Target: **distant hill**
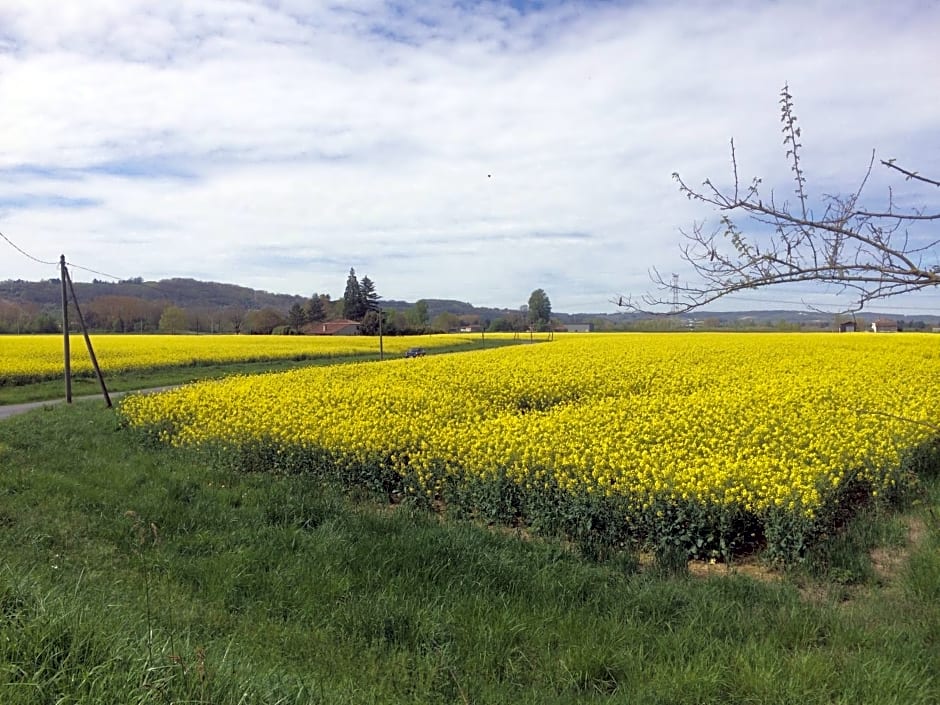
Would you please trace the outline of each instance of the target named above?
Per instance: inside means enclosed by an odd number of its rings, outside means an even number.
[[[307,297],[273,293],[232,284],[202,281],[184,278],[173,278],[150,282],[138,278],[116,282],[94,281],[90,283],[75,282],[76,294],[80,302],[90,302],[100,297],[115,296],[138,298],[150,302],[159,302],[185,308],[224,308],[235,307],[248,310],[270,308],[286,312],[296,303],[302,305],[307,302]],[[0,282],[0,300],[15,304],[38,306],[43,309],[56,310],[61,306],[61,282],[57,278],[36,282],[9,280]],[[425,298],[430,320],[443,313],[451,313],[460,316],[474,316],[484,320],[492,320],[513,313],[518,313],[518,309],[478,307],[470,303],[456,300]],[[382,299],[381,304],[387,310],[405,311],[413,307],[415,302]],[[574,316],[558,313],[559,320],[568,321]],[[622,318],[624,314],[617,314],[614,318]]]
[[[185,278],[174,278],[152,281],[137,278],[116,282],[99,281],[74,283],[79,302],[89,302],[102,297],[126,297],[138,299],[157,305],[171,305],[186,309],[241,309],[248,311],[269,308],[285,313],[295,304],[305,305],[307,297],[267,292],[234,284],[202,281]],[[809,311],[779,310],[756,310],[731,312],[697,312],[680,316],[679,320],[688,326],[773,328],[789,325],[812,329],[830,327],[835,316]],[[13,305],[46,312],[54,316],[61,305],[61,283],[57,278],[35,282],[10,280],[0,282],[0,306]],[[518,308],[479,307],[467,302],[447,299],[424,298],[430,320],[444,313],[485,322],[519,314]],[[638,326],[645,320],[655,327],[655,321],[669,320],[674,327],[675,319],[654,319],[628,312],[602,313],[556,313],[552,316],[562,323],[592,323],[598,329]],[[881,318],[920,323],[932,327],[940,326],[940,310],[937,315],[919,315],[865,312],[858,317],[867,321]],[[387,310],[406,311],[414,306],[414,302],[382,299],[381,304]]]
[[[137,278],[116,282],[94,281],[90,283],[78,282],[74,284],[78,300],[87,302],[102,296],[119,296],[132,297],[154,302],[165,302],[182,308],[205,307],[221,308],[230,307],[240,307],[248,310],[268,307],[286,310],[295,303],[303,304],[307,299],[300,296],[272,293],[232,284],[207,282],[184,278],[175,278],[156,281],[147,281]],[[34,304],[44,307],[61,305],[61,282],[57,278],[38,282],[11,280],[0,282],[0,299],[19,304]]]

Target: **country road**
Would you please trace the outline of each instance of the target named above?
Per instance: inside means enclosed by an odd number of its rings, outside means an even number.
[[[64,403],[64,399],[56,399],[42,401],[5,405],[0,405],[0,420],[41,408],[53,406]],[[110,392],[109,395],[113,401],[127,394],[134,393],[154,393],[167,390],[173,388],[173,386],[160,387],[137,390]],[[73,403],[99,401],[103,406],[104,402],[102,394],[91,395],[78,397],[73,397]]]
[[[53,406],[64,403],[64,399],[59,399],[0,406],[0,420],[31,411],[40,408]],[[73,403],[97,400],[104,404],[103,397],[100,395],[91,396],[73,397]],[[123,393],[115,393],[111,394],[112,400]]]

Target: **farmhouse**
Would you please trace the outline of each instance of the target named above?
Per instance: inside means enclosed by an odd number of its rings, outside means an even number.
[[[578,333],[591,332],[593,328],[592,324],[566,324],[563,330],[566,332],[576,332]]]
[[[355,321],[343,319],[330,321],[313,323],[304,327],[303,332],[310,335],[357,335],[359,332],[359,323]]]
[[[871,330],[876,333],[885,332],[898,332],[898,326],[897,321],[886,319],[878,319],[871,324]]]

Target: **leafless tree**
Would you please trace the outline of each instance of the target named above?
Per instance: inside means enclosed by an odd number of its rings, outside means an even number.
[[[935,223],[940,220],[940,214],[896,207],[893,194],[889,188],[886,208],[870,211],[860,204],[875,163],[874,151],[859,188],[849,195],[825,195],[822,216],[814,215],[801,162],[801,134],[789,89],[785,84],[780,96],[783,141],[795,184],[796,200],[779,202],[772,191],[765,197],[761,195],[761,179],[754,178],[745,186],[739,178],[734,140],[730,141],[733,187],[721,188],[707,178],[699,190],[689,185],[677,172],[673,174],[681,192],[691,200],[709,204],[720,212],[720,225],[707,231],[703,223],[693,223],[691,230],[680,230],[685,240],[680,247],[680,257],[694,269],[698,283],[679,285],[674,275],[666,279],[656,268],[651,272],[654,291],[635,298],[623,296],[613,301],[622,308],[649,313],[682,313],[701,307],[729,294],[781,284],[811,282],[835,286],[851,302],[846,310],[858,311],[871,301],[940,285],[940,240]],[[940,182],[899,166],[892,160],[880,160],[881,165],[907,180],[940,188]],[[733,217],[743,217],[750,225],[745,231]],[[911,229],[926,227],[933,231],[926,236]]]

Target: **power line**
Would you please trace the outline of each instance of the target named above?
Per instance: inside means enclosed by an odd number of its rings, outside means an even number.
[[[158,284],[152,284],[142,281],[135,281],[131,279],[122,277],[93,269],[70,262],[65,263],[70,267],[115,280],[119,284],[131,285],[138,286],[154,290],[166,296],[171,296],[170,292],[160,288]]]
[[[96,274],[108,278],[113,279],[119,282],[123,281],[127,281],[125,278],[92,269],[67,261],[66,264],[75,269],[79,269],[89,273]]]
[[[4,234],[0,231],[0,237],[18,252],[31,260],[44,265],[58,266],[59,262],[51,262],[40,259],[27,252],[12,241]]]
[[[165,295],[170,294],[155,285],[136,281],[86,267],[67,260],[66,265],[73,268],[112,279],[119,283],[123,283],[146,287]],[[58,267],[61,263],[43,260],[31,254],[19,246],[8,237],[4,233],[0,232],[0,237],[15,250],[32,261],[45,265]]]
[[[841,304],[838,302],[816,302],[804,300],[799,301],[795,301],[767,298],[757,298],[738,296],[732,294],[728,296],[728,300],[743,301],[765,304],[800,305],[820,308],[827,307],[835,307]],[[880,303],[893,310],[927,311],[936,311],[940,309],[940,305],[934,306],[915,306],[900,304],[894,304],[890,302],[890,298],[884,298]]]

